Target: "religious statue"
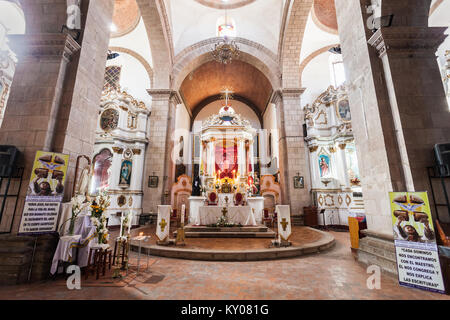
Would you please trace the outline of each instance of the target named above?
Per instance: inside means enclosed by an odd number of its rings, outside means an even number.
[[[131,181],[132,163],[131,161],[127,160],[126,160],[122,162],[122,163],[120,175],[120,179],[119,184],[122,185],[127,185],[129,186]]]
[[[325,177],[328,175],[329,171],[329,158],[326,156],[321,156],[319,162],[320,171],[320,175],[321,177]]]
[[[202,187],[200,177],[198,176],[197,175],[194,179],[192,187],[192,196],[201,196],[201,191]]]

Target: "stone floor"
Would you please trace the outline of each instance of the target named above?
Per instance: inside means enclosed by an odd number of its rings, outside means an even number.
[[[338,242],[334,248],[322,254],[310,255],[294,259],[257,262],[211,262],[180,260],[152,257],[149,272],[138,277],[123,286],[112,286],[102,285],[100,279],[98,286],[92,286],[92,279],[83,286],[83,277],[81,290],[68,290],[64,285],[64,279],[36,284],[0,288],[0,299],[172,299],[176,300],[191,299],[215,299],[222,300],[245,299],[362,299],[403,299],[407,300],[426,299],[445,299],[450,300],[449,296],[431,293],[419,290],[400,287],[396,278],[382,275],[380,290],[369,290],[366,286],[367,274],[365,268],[354,261],[350,248],[349,234],[344,232],[331,232]]]
[[[270,247],[271,241],[273,239],[261,238],[186,238],[186,246],[177,248],[182,249],[199,249],[222,250],[228,250],[232,251],[241,250],[266,249]],[[292,229],[292,234],[290,240],[293,246],[300,246],[318,241],[324,237],[318,232],[309,228],[293,226]],[[156,240],[155,225],[132,230],[132,236],[136,236],[141,232],[145,235],[150,235],[150,240],[144,244],[147,245],[156,245]],[[171,233],[177,229],[171,227]],[[115,237],[111,234],[111,238]],[[171,238],[175,238],[173,235]]]

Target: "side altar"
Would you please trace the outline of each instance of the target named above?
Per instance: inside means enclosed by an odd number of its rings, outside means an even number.
[[[264,198],[255,195],[258,191],[254,183],[255,176],[253,143],[256,136],[256,130],[252,128],[249,121],[244,119],[230,106],[226,105],[218,113],[208,118],[203,124],[200,139],[200,153],[201,157],[200,168],[201,196],[193,196],[189,198],[190,213],[189,224],[201,226],[213,225],[225,216],[229,224],[244,226],[255,226],[262,223],[262,217],[264,205]]]

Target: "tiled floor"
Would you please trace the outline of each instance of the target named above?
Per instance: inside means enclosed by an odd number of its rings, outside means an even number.
[[[449,296],[431,293],[419,290],[399,287],[397,279],[382,275],[381,290],[369,290],[366,286],[368,275],[364,267],[355,262],[349,248],[349,234],[334,232],[337,243],[333,250],[320,254],[305,256],[295,259],[255,262],[210,262],[179,260],[151,257],[150,274],[146,274],[144,278],[137,278],[124,287],[86,286],[79,290],[70,291],[58,281],[38,284],[0,288],[0,299],[218,299],[222,300],[237,299],[403,299],[411,300],[420,299],[450,299]]]

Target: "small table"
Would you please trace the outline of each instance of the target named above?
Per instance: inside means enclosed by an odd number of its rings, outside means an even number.
[[[150,236],[137,236],[131,239],[133,241],[138,241],[139,243],[138,259],[137,264],[137,275],[139,274],[140,266],[140,260],[141,254],[142,242],[147,242],[150,238]],[[146,251],[147,260],[147,264],[146,271],[148,271],[149,261],[149,252],[148,247]]]
[[[54,255],[50,272],[53,274],[57,273],[61,263],[66,262],[72,263],[73,258],[77,256],[74,252],[76,249],[82,235],[73,235],[71,236],[64,236],[60,237],[57,248]]]

